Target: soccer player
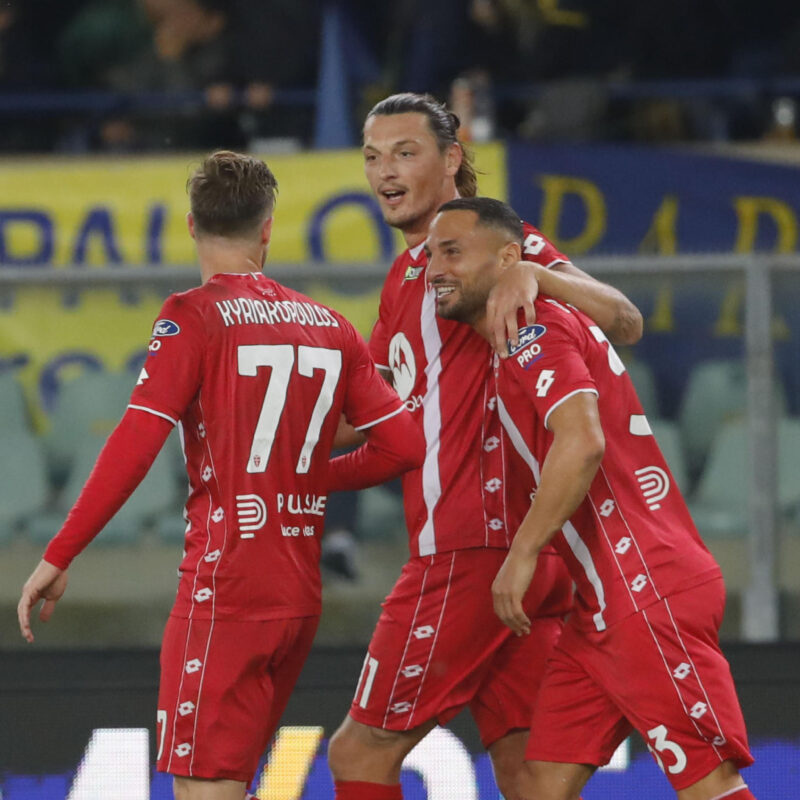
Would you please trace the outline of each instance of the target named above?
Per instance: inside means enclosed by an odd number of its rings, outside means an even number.
[[[395,392],[378,374],[361,337],[341,315],[266,277],[261,271],[269,245],[277,183],[264,162],[224,150],[210,155],[189,180],[189,231],[196,243],[203,286],[168,297],[154,326],[147,359],[122,420],[108,440],[75,506],[24,587],[17,612],[23,637],[33,642],[29,616],[36,602],[45,599],[40,618],[47,621],[65,589],[69,563],[105,525],[141,480],[174,426],[180,431],[190,485],[185,546],[177,597],[164,633],[158,711],[158,769],[172,774],[178,800],[241,800],[275,729],[312,643],[320,612],[319,556],[328,487],[328,458],[341,413],[368,436],[366,446],[346,456],[349,464],[368,458],[378,481],[421,463],[425,443]]]
[[[328,754],[338,800],[393,800],[402,796],[399,781],[402,759],[437,723],[444,724],[468,705],[490,754],[499,787],[508,800],[515,800],[513,782],[523,759],[533,701],[546,657],[561,631],[562,619],[571,604],[571,583],[562,562],[552,550],[539,561],[539,578],[526,599],[526,609],[537,617],[533,635],[519,640],[499,623],[488,604],[491,583],[502,562],[519,519],[511,518],[503,479],[500,440],[485,428],[493,403],[484,390],[490,371],[490,347],[470,328],[435,318],[434,294],[426,287],[424,242],[430,223],[442,202],[476,192],[476,176],[457,139],[458,118],[428,95],[400,94],[381,101],[369,112],[362,135],[366,177],[388,223],[402,231],[408,249],[395,260],[383,287],[378,321],[370,339],[371,354],[387,375],[424,432],[427,448],[424,466],[403,476],[403,495],[411,556],[386,602],[369,646],[350,712],[331,741]],[[505,346],[507,326],[516,335],[518,306],[530,311],[538,286],[595,314],[610,335],[627,342],[639,338],[642,317],[621,293],[582,274],[532,226],[525,226],[524,263],[509,269],[507,282],[493,295],[498,340]],[[349,489],[363,485],[357,471],[349,472]],[[482,472],[481,453],[495,466]]]
[[[724,588],[720,569],[700,538],[654,438],[626,370],[600,328],[579,310],[542,295],[536,299],[537,324],[523,327],[507,361],[495,359],[487,393],[494,401],[506,451],[506,472],[535,494],[491,589],[497,616],[519,636],[528,637],[536,626],[523,604],[542,550],[552,542],[564,559],[577,588],[576,606],[549,661],[536,704],[518,795],[527,800],[574,800],[597,767],[607,762],[620,742],[636,728],[681,800],[753,799],[738,770],[752,763],[744,724],[729,668],[717,641],[724,605]],[[504,269],[515,265],[524,242],[523,225],[509,205],[486,198],[466,198],[444,204],[434,221],[426,244],[429,254],[428,277],[436,293],[437,314],[444,319],[466,322],[488,339],[491,334],[485,309],[490,290]]]

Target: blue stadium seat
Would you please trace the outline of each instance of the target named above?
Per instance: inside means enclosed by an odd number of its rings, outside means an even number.
[[[45,461],[38,440],[29,431],[22,429],[3,431],[2,437],[3,449],[7,455],[4,460],[0,480],[0,540],[9,538],[18,525],[26,523],[44,508],[48,498],[48,490]]]
[[[65,384],[61,389],[50,423],[50,430],[45,439],[48,464],[53,480],[61,485],[66,479],[78,452],[85,452],[81,449],[83,440],[105,439],[111,432],[125,411],[135,380],[129,372],[85,372]]]
[[[702,469],[717,432],[726,421],[741,420],[746,412],[747,377],[744,362],[736,359],[721,359],[702,362],[695,367],[689,377],[679,413],[679,422],[689,475],[696,476]],[[781,416],[786,408],[785,392],[781,383],[776,381],[775,391],[776,405],[776,415]]]

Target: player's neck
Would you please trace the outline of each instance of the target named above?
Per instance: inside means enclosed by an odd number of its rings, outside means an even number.
[[[202,282],[205,283],[215,275],[225,273],[231,273],[244,274],[262,271],[264,256],[263,246],[247,243],[231,243],[229,239],[221,242],[211,241],[198,242],[197,252],[201,271]]]
[[[490,331],[486,313],[481,318],[471,324],[471,327],[487,341],[491,344],[491,331]]]
[[[407,249],[413,249],[423,243],[427,237],[430,226],[437,212],[439,207],[445,203],[460,197],[454,182],[451,182],[449,186],[444,190],[435,206],[427,216],[418,219],[414,221],[412,228],[402,230]]]

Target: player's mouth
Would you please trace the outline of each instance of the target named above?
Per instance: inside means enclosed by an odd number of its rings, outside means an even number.
[[[406,194],[405,190],[392,188],[393,189],[382,189],[379,193],[387,206],[393,207],[399,205],[402,201]]]
[[[455,285],[434,285],[437,306],[447,302],[447,298],[457,290]]]

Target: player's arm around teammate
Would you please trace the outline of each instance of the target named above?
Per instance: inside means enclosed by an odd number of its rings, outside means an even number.
[[[610,285],[597,280],[567,261],[560,261],[548,268],[532,261],[520,261],[504,270],[490,292],[486,307],[487,326],[491,334],[490,343],[501,358],[507,357],[509,341],[513,347],[518,344],[519,310],[524,313],[527,326],[535,323],[534,301],[540,292],[574,306],[594,319],[612,343],[619,345],[632,345],[640,340],[643,330],[643,319],[640,311],[622,292]]]

